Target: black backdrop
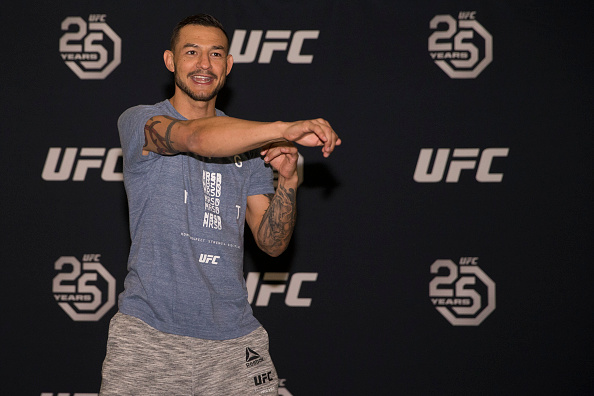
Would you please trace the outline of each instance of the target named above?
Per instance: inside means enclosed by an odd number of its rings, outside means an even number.
[[[283,395],[593,394],[592,272],[592,10],[589,2],[497,1],[243,1],[111,2],[89,1],[32,2],[27,0],[2,5],[2,163],[1,171],[2,241],[1,395],[77,395],[98,393],[109,319],[116,311],[113,300],[122,291],[129,243],[126,200],[122,182],[116,119],[128,106],[159,102],[172,94],[172,78],[161,61],[172,28],[179,19],[198,12],[212,13],[222,21],[238,47],[235,64],[218,106],[231,116],[264,121],[326,117],[343,138],[344,144],[326,161],[317,150],[304,149],[297,229],[290,249],[277,260],[262,256],[248,238],[245,269],[255,314],[268,329]]]

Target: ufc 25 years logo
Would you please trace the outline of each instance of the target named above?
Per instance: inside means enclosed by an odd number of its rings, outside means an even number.
[[[477,326],[495,310],[495,283],[478,265],[478,257],[461,257],[457,266],[451,259],[438,259],[430,266],[430,272],[435,275],[429,285],[429,296],[432,303],[439,312],[454,326]]]
[[[116,283],[115,279],[100,262],[101,254],[84,254],[81,262],[73,256],[61,256],[54,264],[54,269],[59,273],[54,277],[52,289],[55,301],[74,321],[99,321],[116,303]]]
[[[296,64],[312,64],[314,56],[311,54],[306,54],[302,53],[303,47],[306,40],[316,40],[319,36],[320,30],[298,30],[294,32],[290,30],[267,30],[265,34],[263,30],[251,30],[244,50],[244,44],[247,33],[247,30],[235,30],[231,41],[230,52],[233,55],[234,63],[252,63],[257,60],[258,63],[267,64],[271,62],[274,52],[283,52],[287,51],[286,59],[289,63]],[[264,34],[264,42],[261,41]],[[260,54],[258,58],[258,50],[260,50]]]
[[[61,22],[61,30],[65,32],[60,39],[59,44],[60,55],[67,66],[81,79],[103,80],[121,63],[121,49],[122,45],[121,38],[106,24],[106,14],[90,14],[87,22],[81,16],[68,16]]]
[[[436,15],[430,22],[430,27],[433,32],[429,37],[428,42],[429,54],[436,64],[452,79],[474,79],[493,61],[493,40],[491,35],[476,19],[476,11],[460,11],[457,20],[450,15]]]

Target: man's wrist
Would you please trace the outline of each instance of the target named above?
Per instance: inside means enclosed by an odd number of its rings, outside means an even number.
[[[271,124],[273,126],[275,138],[273,142],[284,142],[289,141],[285,136],[285,131],[286,131],[288,127],[288,123],[286,122],[280,121],[276,121]]]
[[[289,177],[285,177],[279,174],[278,179],[278,185],[281,185],[286,188],[286,189],[291,188],[296,190],[298,186],[299,182],[299,177],[297,172],[295,171],[293,175]]]

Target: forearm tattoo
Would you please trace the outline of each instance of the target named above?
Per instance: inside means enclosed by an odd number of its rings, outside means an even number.
[[[161,130],[163,128],[158,128],[159,130],[155,127],[162,122],[151,118],[144,127],[145,133],[145,141],[144,148],[148,146],[150,139],[159,154],[175,154],[180,152],[173,147],[174,142],[171,139],[171,130],[174,124],[180,121],[171,117],[164,116],[169,122],[164,134]]]
[[[262,219],[258,232],[260,244],[262,249],[269,252],[281,252],[285,250],[291,238],[296,220],[296,190],[291,188],[287,190],[284,186],[279,185],[275,194],[271,194],[267,195],[270,200],[270,204]]]

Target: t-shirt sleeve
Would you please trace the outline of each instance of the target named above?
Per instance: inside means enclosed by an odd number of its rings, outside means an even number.
[[[144,129],[145,125],[150,118],[164,112],[154,106],[140,105],[128,109],[118,118],[118,127],[124,160],[124,167],[131,172],[138,171],[143,162],[154,160],[158,158],[158,154],[150,152],[149,155],[143,155],[142,152],[145,142],[145,136]]]
[[[271,166],[266,164],[260,156],[258,150],[251,151],[253,157],[250,161],[252,168],[250,178],[250,184],[248,190],[248,196],[264,194],[274,194],[275,192],[273,181],[273,170]]]

